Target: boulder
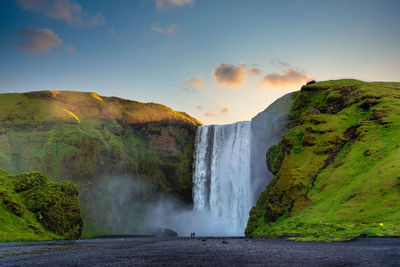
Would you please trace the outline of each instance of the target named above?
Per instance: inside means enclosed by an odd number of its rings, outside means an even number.
[[[162,236],[167,237],[176,237],[178,236],[177,232],[176,232],[171,229],[165,228],[164,231],[164,235]]]

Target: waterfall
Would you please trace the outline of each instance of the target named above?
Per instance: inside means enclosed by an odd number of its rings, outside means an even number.
[[[193,181],[193,191],[194,209],[208,212],[211,219],[228,222],[227,226],[229,235],[242,235],[248,219],[248,212],[251,208],[253,196],[251,190],[250,178],[251,172],[250,168],[251,146],[251,122],[245,121],[227,125],[221,125],[199,126],[196,138],[196,148]]]
[[[256,202],[259,195],[266,187],[272,177],[266,166],[266,153],[269,147],[279,142],[287,128],[287,117],[291,101],[291,94],[287,94],[274,102],[268,108],[261,112],[250,121],[245,121],[227,125],[211,125],[198,127],[195,143],[193,182],[193,192],[194,212],[198,215],[196,218],[206,224],[199,227],[192,224],[194,228],[202,234],[221,236],[222,235],[243,236],[250,210]]]

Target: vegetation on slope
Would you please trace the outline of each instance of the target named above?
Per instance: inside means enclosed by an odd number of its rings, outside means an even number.
[[[12,176],[0,170],[0,241],[42,240],[57,239],[76,239],[80,237],[82,232],[82,220],[80,212],[77,188],[72,182],[68,181],[53,183],[43,173],[37,172],[25,173],[14,176]]]
[[[278,145],[271,147],[267,153],[267,166],[275,176],[267,188],[260,196],[255,207],[250,212],[250,217],[246,230],[246,236],[291,236],[296,240],[344,240],[359,236],[400,236],[400,160],[400,83],[366,82],[354,80],[339,80],[320,82],[302,87],[301,91],[293,93],[293,99],[290,122],[291,126]]]
[[[46,173],[52,181],[69,179],[76,183],[80,193],[82,213],[85,223],[84,234],[107,234],[107,229],[100,230],[104,223],[98,220],[97,214],[91,214],[92,189],[102,179],[111,179],[116,176],[126,176],[144,181],[148,184],[148,193],[140,199],[147,201],[163,192],[179,198],[186,202],[191,203],[191,178],[194,143],[196,127],[202,123],[182,112],[177,112],[165,106],[153,103],[143,103],[112,97],[102,97],[93,92],[89,93],[62,91],[43,91],[39,92],[0,94],[0,168],[12,174],[31,171],[41,171]]]

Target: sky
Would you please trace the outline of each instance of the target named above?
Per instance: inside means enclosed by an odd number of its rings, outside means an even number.
[[[184,111],[206,124],[225,124],[243,120],[249,120],[282,95],[297,90],[310,79],[325,80],[344,78],[354,78],[369,81],[400,81],[400,1],[388,0],[196,0],[1,0],[0,5],[0,92],[22,92],[44,90],[66,90],[94,92],[104,96],[115,96],[139,101],[160,103],[179,111]]]

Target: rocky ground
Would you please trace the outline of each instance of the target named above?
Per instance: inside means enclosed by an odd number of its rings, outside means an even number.
[[[256,239],[240,238],[182,238],[166,239],[146,237],[119,237],[117,238],[87,239],[74,241],[24,242],[0,243],[0,266],[34,266],[86,265],[90,266],[105,265],[178,265],[230,266],[235,265],[310,266],[400,266],[400,238],[377,238],[359,239],[349,242],[335,242],[331,243],[311,242],[297,242],[275,239],[260,238]]]

